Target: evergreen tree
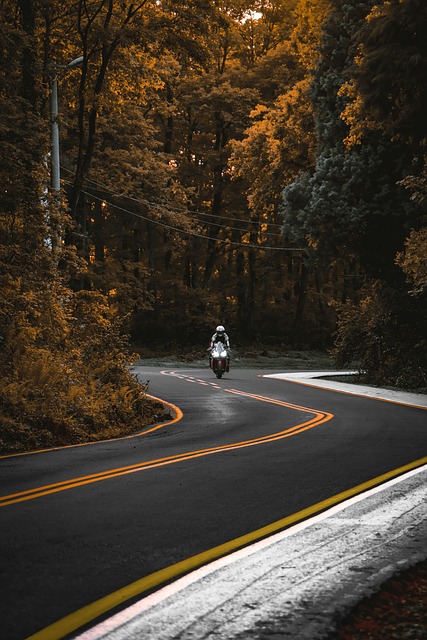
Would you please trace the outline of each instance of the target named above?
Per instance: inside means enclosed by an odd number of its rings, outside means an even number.
[[[287,187],[284,192],[284,221],[287,232],[299,240],[306,238],[318,256],[357,256],[370,275],[383,278],[395,278],[394,256],[402,246],[404,238],[403,226],[412,214],[413,206],[408,202],[402,187],[396,184],[403,176],[399,162],[402,152],[402,145],[377,132],[373,132],[362,146],[345,147],[349,128],[342,118],[348,100],[343,89],[351,69],[356,51],[355,38],[371,8],[371,2],[348,3],[339,1],[325,25],[321,48],[321,59],[314,76],[311,91],[315,112],[318,147],[315,169]]]
[[[341,365],[357,360],[372,381],[421,387],[426,377],[426,350],[421,328],[425,324],[426,310],[422,299],[409,296],[396,263],[396,253],[403,250],[405,237],[411,226],[420,222],[423,214],[421,190],[417,189],[417,198],[408,199],[404,186],[414,186],[416,177],[410,175],[414,162],[419,166],[421,133],[420,120],[415,114],[424,93],[424,79],[420,79],[418,65],[424,58],[423,49],[417,45],[418,31],[414,26],[413,2],[394,2],[372,8],[373,2],[334,2],[334,8],[324,26],[319,61],[311,88],[318,140],[315,168],[284,189],[284,212],[285,230],[296,240],[307,240],[314,260],[324,265],[338,258],[349,266],[360,264],[368,278],[359,306],[348,303],[340,317],[336,354]],[[413,233],[398,261],[412,280],[422,285],[418,270],[413,266],[424,238]],[[401,58],[411,58],[404,77],[395,53],[403,46]],[[389,60],[386,53],[395,47],[392,64],[385,73]],[[402,353],[406,354],[407,367],[401,368]],[[400,67],[400,77],[391,76]],[[413,130],[407,133],[413,116]],[[387,108],[389,98],[394,107]]]

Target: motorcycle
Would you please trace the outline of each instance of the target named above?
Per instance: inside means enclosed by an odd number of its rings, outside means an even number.
[[[229,355],[226,347],[222,342],[217,342],[211,349],[210,361],[210,365],[217,378],[220,379],[225,372],[229,370]]]

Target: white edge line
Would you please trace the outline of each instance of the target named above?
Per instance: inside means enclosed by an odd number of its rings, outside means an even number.
[[[281,541],[292,535],[328,518],[369,497],[376,494],[417,474],[427,470],[427,465],[424,465],[351,498],[311,518],[280,532],[203,566],[198,569],[149,595],[80,635],[74,636],[75,640],[98,640],[108,633],[114,631],[141,613],[151,608],[194,583],[215,572],[272,545]]]

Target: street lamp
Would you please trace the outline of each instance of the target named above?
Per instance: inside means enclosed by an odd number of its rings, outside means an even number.
[[[53,191],[58,195],[60,188],[60,168],[59,145],[59,132],[58,109],[58,69],[74,68],[80,66],[84,60],[84,56],[80,56],[66,65],[58,65],[56,62],[52,63],[51,84],[50,100],[51,122],[51,186]]]

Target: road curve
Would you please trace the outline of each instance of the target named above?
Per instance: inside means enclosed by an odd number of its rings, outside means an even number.
[[[143,381],[150,377],[150,392],[178,406],[184,415],[161,428],[132,438],[0,459],[2,502],[0,500],[3,605],[7,608],[2,621],[7,640],[21,640],[49,627],[53,632],[42,631],[37,638],[57,638],[94,619],[91,603],[108,600],[109,594],[127,593],[125,605],[142,594],[126,592],[127,587],[162,571],[170,578],[169,568],[235,540],[247,545],[250,535],[280,521],[285,528],[294,515],[376,477],[420,459],[426,452],[425,413],[422,409],[344,395],[260,376],[266,372],[235,370],[218,382],[209,371],[194,370],[176,371],[143,368],[137,371]],[[112,599],[102,614],[109,614],[120,603]],[[51,624],[66,618],[74,628]],[[76,615],[88,606],[92,618]],[[146,586],[148,590],[161,585],[157,583]]]

